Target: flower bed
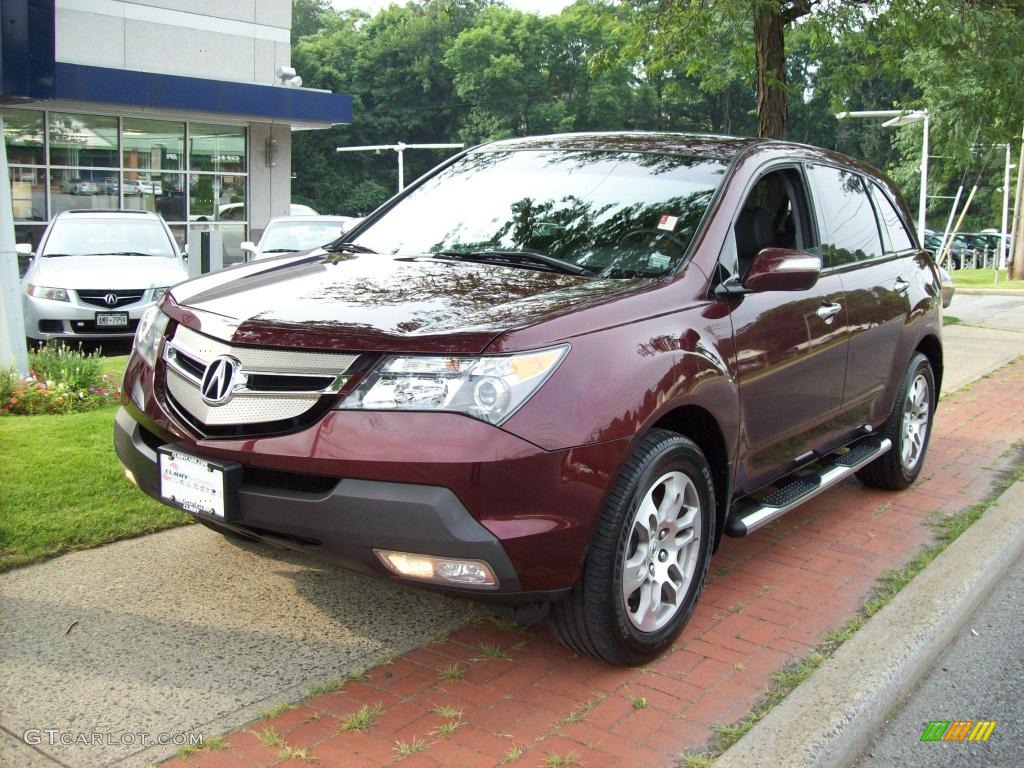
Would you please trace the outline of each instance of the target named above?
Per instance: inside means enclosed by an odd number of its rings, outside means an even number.
[[[22,379],[14,370],[0,370],[0,415],[62,414],[88,411],[117,403],[120,398],[120,387],[113,377],[102,372],[102,360],[97,353],[85,353],[79,348],[47,345],[29,354],[30,379]]]

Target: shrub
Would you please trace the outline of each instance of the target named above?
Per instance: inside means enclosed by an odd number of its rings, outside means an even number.
[[[52,345],[48,344],[29,354],[29,368],[33,377],[41,381],[49,381],[63,383],[69,388],[75,390],[86,389],[92,386],[98,386],[101,376],[101,361],[97,353],[84,353],[80,346],[76,348],[61,344]]]
[[[29,355],[30,379],[23,379],[13,370],[0,368],[0,414],[24,415],[73,413],[91,410],[118,402],[121,388],[109,376],[103,375],[99,355],[64,346],[45,346]]]

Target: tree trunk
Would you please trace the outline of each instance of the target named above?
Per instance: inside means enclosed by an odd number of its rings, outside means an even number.
[[[779,3],[756,0],[754,12],[754,32],[756,52],[758,131],[759,137],[785,139],[788,120],[784,39],[784,21]]]
[[[1024,280],[1024,131],[1022,131],[1021,147],[1018,159],[1018,171],[1014,210],[1014,218],[1012,230],[1012,245],[1008,267],[1008,280]]]

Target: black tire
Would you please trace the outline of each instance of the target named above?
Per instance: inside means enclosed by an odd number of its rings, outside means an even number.
[[[657,429],[647,434],[634,449],[608,495],[579,580],[568,597],[552,606],[547,622],[557,639],[572,650],[594,656],[614,664],[629,666],[642,664],[658,656],[674,642],[691,615],[703,586],[709,565],[714,536],[715,497],[710,466],[698,446],[690,440],[674,432]],[[692,574],[674,603],[674,609],[666,608],[665,623],[650,631],[642,631],[635,623],[641,609],[634,610],[623,593],[624,560],[632,546],[634,553],[631,559],[642,557],[634,528],[639,507],[649,492],[656,493],[661,482],[670,475],[687,480],[686,493],[699,500],[699,507],[693,514],[699,525],[692,546],[686,544],[686,569],[692,567]],[[643,551],[648,552],[653,576],[662,539],[652,535]],[[661,565],[671,569],[671,559]],[[657,593],[664,599],[665,593],[658,587]]]
[[[932,425],[937,399],[934,374],[929,360],[922,353],[915,353],[909,363],[898,390],[891,414],[880,432],[881,436],[891,440],[893,447],[886,453],[858,471],[857,476],[865,485],[892,490],[903,490],[912,484],[918,477],[923,467],[932,430]],[[927,397],[928,411],[925,423],[926,427],[916,459],[910,467],[904,460],[904,448],[907,438],[904,428],[904,416],[908,403],[908,394],[920,376],[927,385]]]

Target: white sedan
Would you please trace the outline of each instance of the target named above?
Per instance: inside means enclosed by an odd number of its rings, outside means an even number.
[[[38,251],[32,255],[30,245],[18,244],[18,252],[33,256],[22,282],[26,335],[33,340],[126,338],[132,336],[144,311],[161,298],[168,288],[188,278],[185,260],[163,219],[154,213],[142,211],[67,211],[54,216],[41,240]]]
[[[276,217],[270,220],[261,237],[259,243],[245,242],[241,244],[241,248],[246,254],[249,261],[257,260],[280,254],[310,250],[338,239],[343,233],[352,229],[361,219],[344,216],[303,215],[299,216]]]

